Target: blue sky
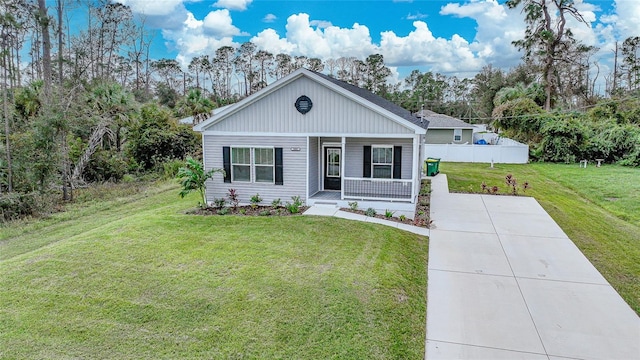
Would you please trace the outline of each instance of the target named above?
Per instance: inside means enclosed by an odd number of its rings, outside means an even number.
[[[369,54],[381,53],[398,79],[414,69],[470,77],[488,63],[505,70],[518,64],[521,56],[510,43],[524,35],[524,25],[521,11],[507,9],[503,0],[467,0],[463,1],[423,0],[284,1],[268,0],[117,0],[132,7],[136,14],[145,14],[147,27],[156,32],[152,56],[174,58],[185,64],[194,56],[206,53],[211,55],[222,45],[236,46],[251,40],[260,48],[275,53],[285,53],[325,59],[352,56],[363,59]],[[596,57],[602,64],[601,73],[606,73],[615,41],[623,41],[627,36],[640,36],[640,0],[576,0],[575,4],[587,21],[587,25],[574,22],[570,25],[577,38],[583,42],[601,48]]]

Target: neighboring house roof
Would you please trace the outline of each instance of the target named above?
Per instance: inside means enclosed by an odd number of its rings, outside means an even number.
[[[428,120],[418,118],[409,111],[369,91],[330,77],[326,75],[302,68],[275,82],[235,104],[222,108],[218,111],[210,118],[198,124],[194,128],[195,131],[203,131],[211,125],[223,120],[224,118],[261,99],[275,91],[303,76],[313,80],[365,106],[385,115],[388,118],[418,133],[424,134],[429,125]]]
[[[427,119],[422,119],[396,104],[386,99],[367,90],[348,83],[331,77],[321,73],[311,72],[322,77],[327,80],[356,95],[389,111],[402,118],[416,125],[425,129],[429,128],[429,123]]]
[[[190,125],[193,124],[193,116],[188,116],[190,117],[183,118],[177,121],[181,124],[186,124]],[[232,105],[231,103],[231,105],[227,105],[213,109],[211,112],[211,114],[212,116],[217,114],[221,112]]]
[[[419,118],[422,117],[429,122],[429,129],[450,129],[457,128],[470,129],[474,129],[474,126],[456,118],[447,115],[436,113],[432,111],[428,110],[422,110],[415,115]]]

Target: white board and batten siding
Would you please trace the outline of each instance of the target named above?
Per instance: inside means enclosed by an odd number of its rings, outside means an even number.
[[[266,134],[300,134],[315,135],[338,134],[346,136],[350,134],[388,134],[412,136],[415,132],[411,129],[390,119],[384,115],[349,98],[319,83],[305,77],[301,77],[288,84],[256,100],[248,106],[242,107],[235,112],[227,114],[218,122],[214,122],[204,129],[204,133]],[[309,97],[313,104],[312,110],[303,115],[295,109],[295,100],[302,95]]]
[[[291,196],[300,196],[301,200],[306,201],[307,155],[307,138],[303,136],[299,137],[286,137],[232,136],[214,136],[205,134],[203,138],[205,165],[207,169],[216,168],[223,169],[223,147],[283,147],[283,185],[277,185],[270,183],[248,182],[239,182],[225,183],[222,175],[216,174],[213,179],[207,182],[206,197],[210,203],[215,198],[228,198],[228,189],[232,188],[237,190],[240,202],[247,205],[250,201],[250,197],[258,193],[263,200],[262,205],[268,205],[275,199],[280,198],[282,202],[291,201]]]

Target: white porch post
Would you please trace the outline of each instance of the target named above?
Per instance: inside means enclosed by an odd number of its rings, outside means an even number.
[[[310,138],[308,135],[306,138],[306,191],[305,203],[308,205],[309,197],[310,197],[309,190],[309,183],[310,177],[309,179],[310,165],[310,154],[311,154],[309,145],[310,143]]]
[[[341,200],[344,200],[345,175],[345,162],[346,156],[345,151],[346,137],[342,136],[341,141],[341,157],[340,161],[341,169],[340,168],[341,181],[340,192]]]
[[[412,178],[413,182],[411,198],[411,202],[414,203],[416,198],[416,192],[418,187],[421,180],[420,169],[421,164],[420,153],[420,135],[417,134],[413,136],[413,154],[414,164],[412,170]]]

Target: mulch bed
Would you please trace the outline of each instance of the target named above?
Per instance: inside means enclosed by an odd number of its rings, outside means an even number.
[[[300,215],[309,208],[306,206],[299,206],[299,212],[295,213],[291,213],[285,207],[279,207],[275,208],[271,206],[249,206],[243,206],[219,208],[208,207],[203,209],[199,208],[193,209],[187,212],[187,214],[210,216],[214,215],[219,216],[225,215],[248,216],[291,216]]]
[[[380,219],[398,222],[404,224],[411,225],[420,226],[428,228],[431,224],[431,220],[429,216],[429,207],[431,204],[431,197],[429,192],[426,192],[418,196],[418,202],[416,205],[416,211],[413,220],[409,219],[402,219],[396,216],[386,217],[385,214],[377,214],[373,217]],[[366,211],[360,209],[354,210],[350,208],[343,208],[339,210],[348,212],[367,216]]]
[[[221,216],[225,215],[246,216],[286,216],[299,215],[305,212],[309,207],[300,205],[298,213],[292,213],[283,207],[247,205],[243,206],[216,208],[212,207],[191,209],[185,213],[190,214],[208,216]],[[423,180],[421,189],[416,206],[416,211],[413,220],[408,218],[402,219],[396,216],[386,217],[385,214],[375,214],[376,218],[417,226],[429,228],[432,221],[430,219],[430,181]],[[366,215],[366,211],[361,209],[341,208],[344,211],[364,215]]]

